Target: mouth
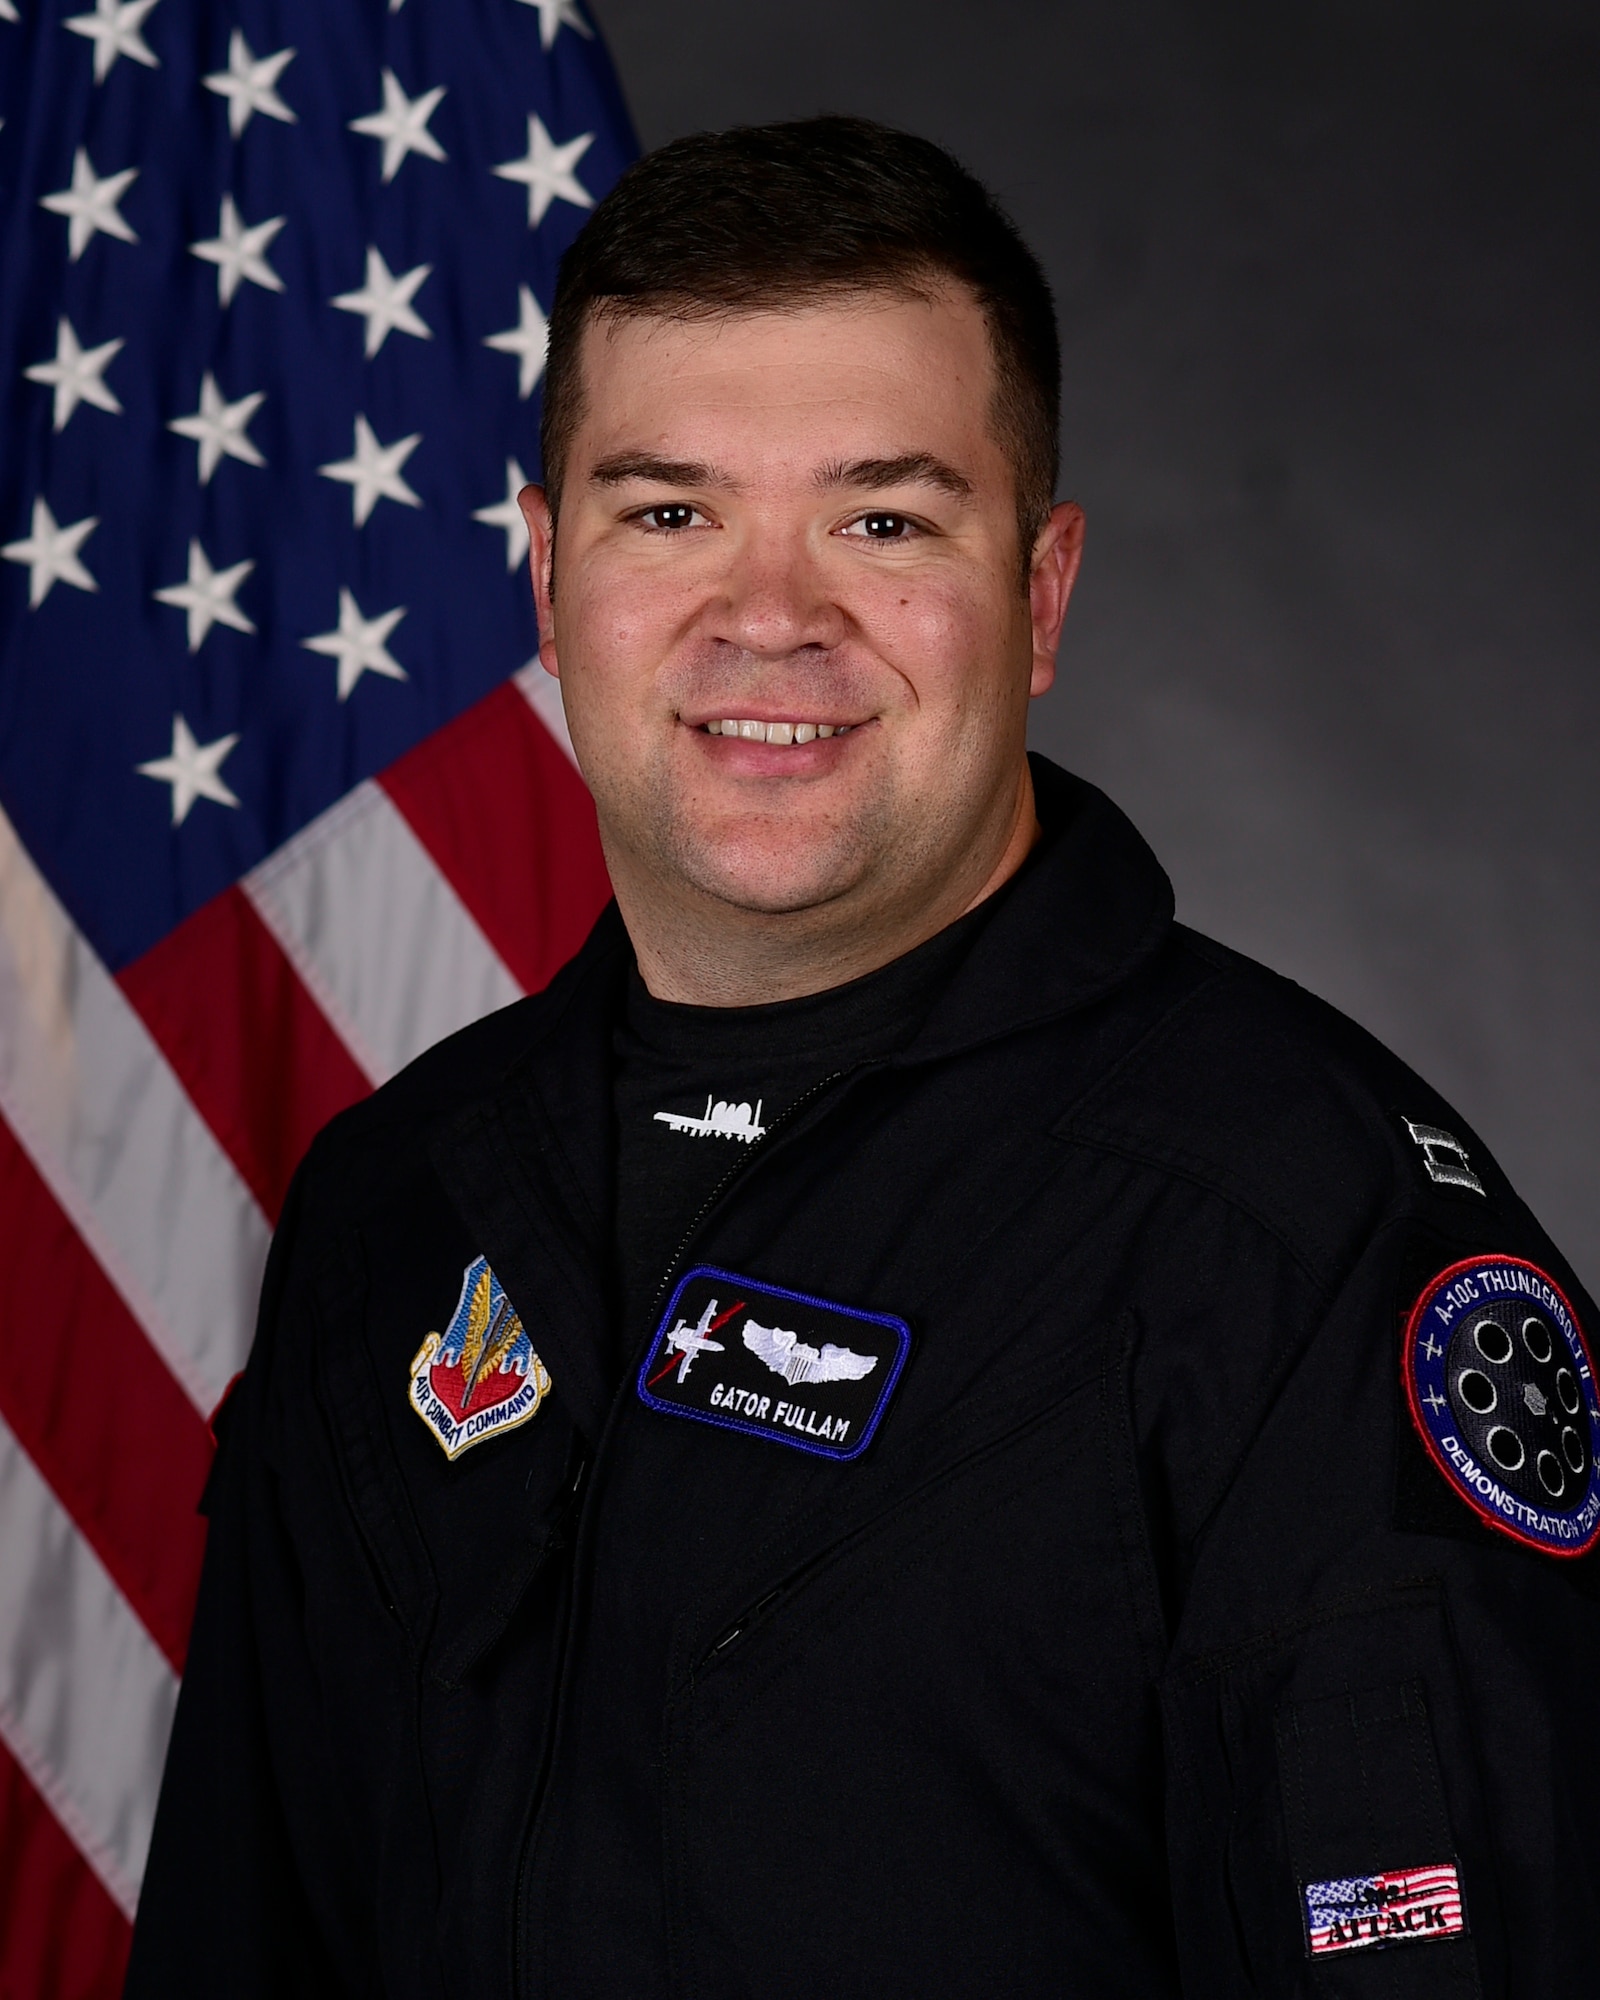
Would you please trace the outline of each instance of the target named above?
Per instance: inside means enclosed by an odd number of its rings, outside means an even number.
[[[698,726],[701,733],[749,742],[786,747],[801,746],[847,734],[854,725],[806,720],[749,718],[739,719],[709,720]]]

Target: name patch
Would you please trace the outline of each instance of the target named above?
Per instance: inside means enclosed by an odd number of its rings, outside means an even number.
[[[674,1292],[638,1377],[638,1395],[649,1406],[843,1461],[857,1457],[870,1441],[901,1373],[910,1344],[909,1328],[898,1317],[859,1311],[707,1266],[689,1270]]]
[[[1466,1929],[1457,1868],[1452,1862],[1429,1867],[1304,1884],[1303,1892],[1308,1954],[1313,1957],[1346,1951],[1463,1935]]]
[[[1557,1556],[1580,1557],[1600,1542],[1600,1417],[1593,1366],[1582,1328],[1565,1295],[1550,1277],[1526,1260],[1492,1254],[1456,1263],[1434,1277],[1411,1310],[1404,1335],[1403,1379],[1411,1415],[1423,1444],[1446,1481],[1489,1526],[1527,1545]]]

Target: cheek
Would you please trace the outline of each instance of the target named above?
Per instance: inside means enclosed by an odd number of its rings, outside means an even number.
[[[668,657],[692,608],[688,592],[664,578],[642,576],[624,566],[593,562],[571,577],[558,579],[555,609],[556,637],[564,672],[569,669],[615,696],[636,684],[642,696]]]
[[[868,643],[906,682],[909,695],[920,707],[966,707],[981,684],[1004,677],[1014,617],[988,587],[973,587],[972,580],[953,576],[917,577],[870,579],[870,586],[856,592],[855,621]]]

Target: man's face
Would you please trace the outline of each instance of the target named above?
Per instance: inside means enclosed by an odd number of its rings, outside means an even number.
[[[627,889],[701,907],[870,926],[977,895],[1027,791],[1023,751],[1028,697],[1048,687],[1082,517],[1057,508],[1030,596],[1021,590],[1014,473],[992,429],[993,364],[985,322],[972,300],[954,293],[923,302],[886,295],[700,324],[646,318],[586,330],[583,413],[565,468],[552,600],[547,585],[548,518],[536,493],[528,496],[545,665],[560,676],[573,745],[595,798],[609,863],[628,914]]]

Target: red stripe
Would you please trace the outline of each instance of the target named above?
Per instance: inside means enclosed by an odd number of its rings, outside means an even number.
[[[19,1766],[0,1743],[0,2000],[116,2000],[121,1990],[131,1936],[131,1927]]]
[[[204,1541],[204,1523],[195,1511],[212,1456],[204,1424],[7,1128],[0,1122],[0,1412],[172,1664],[181,1672]]]
[[[515,687],[507,682],[392,765],[381,782],[525,991],[538,991],[578,949],[610,895],[591,798],[575,770]]]
[[[369,1092],[369,1083],[242,891],[235,887],[214,898],[119,974],[119,983],[172,1065],[187,1092],[271,1218],[278,1214],[294,1167],[319,1128],[333,1115]]]

